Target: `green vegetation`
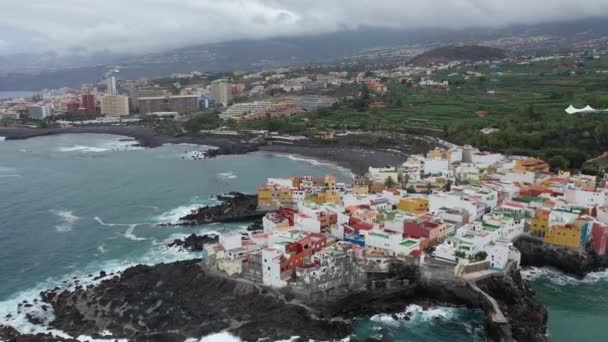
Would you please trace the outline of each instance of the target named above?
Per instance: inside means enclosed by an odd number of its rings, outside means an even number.
[[[363,86],[360,96],[356,99],[342,103],[329,111],[305,115],[308,121],[305,125],[301,123],[302,118],[285,119],[285,125],[298,124],[300,128],[313,127],[322,130],[362,130],[413,133],[437,136],[458,144],[471,144],[483,149],[516,154],[532,155],[544,158],[556,169],[582,169],[586,161],[600,154],[608,148],[608,116],[604,114],[582,114],[570,116],[563,111],[571,104],[577,107],[583,107],[588,104],[599,109],[608,108],[608,85],[604,71],[608,71],[608,56],[596,60],[588,59],[582,62],[571,60],[548,61],[522,65],[514,64],[473,67],[466,69],[445,70],[433,76],[434,81],[450,81],[450,91],[445,91],[432,87],[418,87],[411,83],[394,82],[390,84],[388,93],[383,95],[370,94]],[[366,109],[370,102],[384,102],[385,108]],[[484,128],[495,128],[500,131],[485,135],[479,131]],[[597,168],[586,165],[585,172],[598,172]]]
[[[486,252],[485,251],[481,251],[476,254],[475,255],[473,259],[475,261],[482,261],[486,260],[487,256],[488,256]]]

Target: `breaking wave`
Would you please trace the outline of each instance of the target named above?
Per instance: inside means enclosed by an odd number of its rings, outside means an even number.
[[[449,321],[457,319],[462,309],[449,307],[437,307],[426,309],[418,305],[409,305],[404,312],[398,313],[393,315],[389,314],[376,314],[370,318],[371,321],[390,325],[413,324],[418,324],[422,322],[429,322],[437,320]]]
[[[552,268],[542,267],[529,267],[531,268],[522,269],[521,273],[524,279],[530,281],[547,280],[557,285],[563,286],[566,285],[591,284],[601,281],[608,281],[608,269],[603,271],[593,272],[589,273],[582,279],[578,279],[561,272],[558,270]]]
[[[92,153],[96,153],[112,151],[127,151],[140,150],[145,148],[137,145],[137,141],[133,140],[125,140],[122,138],[118,138],[107,142],[102,143],[98,146],[76,145],[58,148],[57,151],[62,152],[69,152]]]
[[[237,177],[233,171],[228,171],[226,172],[218,173],[217,176],[218,178],[226,180],[231,179],[236,179]]]
[[[123,235],[128,239],[135,241],[143,241],[147,240],[147,238],[139,237],[134,234],[134,231],[138,224],[131,224],[124,233]]]
[[[55,215],[59,218],[61,222],[55,226],[56,231],[61,232],[67,232],[72,231],[74,223],[81,218],[75,215],[74,215],[72,211],[64,210],[50,210],[51,213]]]
[[[48,333],[58,337],[71,338],[68,334],[62,331],[50,328],[50,323],[56,318],[51,306],[43,302],[39,293],[57,287],[67,290],[74,290],[77,285],[85,286],[97,284],[103,280],[118,274],[128,268],[139,264],[152,265],[190,259],[198,257],[196,254],[185,251],[158,246],[153,246],[149,251],[142,255],[128,259],[115,259],[102,262],[93,262],[82,269],[62,276],[50,277],[33,287],[17,293],[7,299],[0,302],[0,325],[12,326],[20,332],[33,334],[42,333]],[[106,271],[109,276],[95,280],[90,275],[98,274],[102,270]],[[33,317],[40,319],[41,324],[33,324],[26,318],[28,314]],[[80,336],[77,338],[82,341],[95,341],[92,337]],[[27,307],[23,301],[27,301]],[[76,278],[79,282],[75,282]]]

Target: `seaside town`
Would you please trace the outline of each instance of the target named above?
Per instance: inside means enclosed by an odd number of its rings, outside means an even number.
[[[428,277],[445,276],[473,280],[494,276],[519,267],[521,254],[513,245],[514,240],[523,236],[563,250],[582,251],[589,248],[599,255],[605,254],[608,241],[608,179],[563,172],[552,174],[546,161],[535,158],[511,156],[481,151],[470,146],[433,149],[425,155],[412,155],[399,167],[370,168],[367,175],[355,179],[353,184],[339,183],[334,176],[316,177],[303,176],[286,179],[270,179],[256,190],[259,209],[268,211],[263,220],[263,232],[244,234],[236,231],[219,232],[219,243],[206,245],[202,259],[210,268],[276,288],[288,286],[310,292],[356,287],[366,274],[387,272],[392,259],[420,265],[433,265]]]
[[[564,71],[576,76],[577,63],[586,58],[598,59],[605,51],[592,49],[592,51],[561,53],[540,57],[533,56],[497,57],[474,61],[464,61],[434,62],[427,65],[409,63],[377,67],[357,63],[332,66],[293,67],[251,72],[235,71],[231,73],[211,74],[195,71],[183,74],[173,74],[169,77],[132,80],[120,78],[120,68],[112,69],[100,77],[100,81],[82,85],[80,89],[62,88],[42,91],[32,97],[20,96],[0,101],[0,123],[9,124],[19,121],[35,125],[47,120],[61,127],[84,124],[100,124],[137,122],[148,116],[170,119],[185,119],[194,113],[215,109],[223,120],[243,121],[271,117],[287,117],[331,107],[360,96],[360,86],[365,85],[366,90],[377,97],[387,94],[390,84],[395,82],[419,89],[426,89],[440,94],[449,92],[452,86],[507,75],[499,66],[503,64],[524,66],[551,62],[562,63]],[[388,107],[390,103],[378,99],[367,104],[368,109],[376,110]],[[489,67],[489,72],[477,71],[481,67]],[[478,111],[474,115],[485,116],[488,112]],[[495,95],[495,90],[489,89],[486,94]],[[590,106],[586,111],[594,111]]]

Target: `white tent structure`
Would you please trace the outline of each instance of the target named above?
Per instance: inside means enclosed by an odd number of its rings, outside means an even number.
[[[573,114],[582,113],[591,113],[600,112],[600,110],[597,110],[588,105],[585,107],[581,109],[575,108],[574,106],[570,105],[569,107],[565,109],[565,112],[571,115]]]

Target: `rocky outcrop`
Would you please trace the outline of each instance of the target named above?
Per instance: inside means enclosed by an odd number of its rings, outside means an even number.
[[[49,334],[22,334],[17,331],[14,328],[0,325],[0,341],[15,342],[79,342],[75,339],[66,339],[58,337],[53,336]]]
[[[224,277],[204,268],[197,259],[153,266],[136,266],[128,269],[119,276],[110,277],[94,287],[77,289],[73,292],[57,289],[43,293],[43,299],[53,307],[56,318],[51,325],[73,335],[91,335],[107,330],[117,337],[140,340],[182,341],[187,338],[198,338],[213,333],[226,330],[246,340],[256,340],[261,337],[268,337],[273,340],[299,336],[304,339],[327,340],[344,338],[353,332],[353,319],[380,313],[402,313],[407,305],[416,304],[426,307],[435,306],[461,306],[483,309],[489,316],[492,311],[486,300],[463,281],[426,281],[421,279],[416,266],[404,266],[392,271],[388,278],[403,280],[404,285],[389,289],[377,289],[355,292],[338,297],[330,296],[321,300],[294,297],[289,291],[276,291],[244,281]],[[522,341],[545,341],[546,309],[535,299],[535,294],[517,272],[508,276],[489,279],[479,282],[479,287],[495,298],[509,321],[509,325],[497,326],[488,318],[486,325],[489,336],[494,340],[506,340],[499,338],[506,335],[500,329],[508,329],[507,336]]]
[[[262,231],[264,228],[262,219],[256,219],[254,222],[247,227],[247,231],[254,232],[258,231]]]
[[[524,237],[515,241],[514,245],[522,253],[521,266],[549,267],[555,268],[567,274],[580,278],[585,277],[588,273],[603,270],[608,268],[608,256],[600,256],[590,249],[583,251],[579,251],[557,246],[549,245],[545,244],[541,241]]]
[[[45,293],[44,299],[54,307],[56,318],[52,325],[75,336],[82,334],[89,335],[105,330],[112,332],[117,337],[123,337],[135,340],[148,340],[151,335],[157,340],[182,341],[190,337],[196,338],[227,329],[245,340],[254,341],[259,337],[268,337],[272,340],[300,336],[305,338],[324,339],[340,338],[348,335],[352,329],[349,322],[318,318],[305,306],[289,304],[284,296],[277,292],[246,283],[216,276],[202,269],[199,260],[193,260],[153,266],[137,266],[127,269],[121,276],[108,279],[91,289],[74,291],[52,291]]]
[[[546,307],[536,297],[536,293],[521,276],[519,270],[511,271],[508,276],[488,278],[480,281],[477,284],[483,291],[495,299],[508,322],[512,338],[517,341],[547,341],[547,321],[548,315]],[[488,335],[492,340],[499,340],[503,333],[500,325],[492,324],[488,318],[486,324]]]
[[[265,215],[266,211],[257,210],[257,195],[252,195],[233,192],[216,197],[222,202],[218,205],[202,207],[185,216],[180,219],[181,225],[188,225],[207,224],[217,222],[235,222],[259,219]]]
[[[214,234],[208,234],[201,236],[194,234],[192,234],[184,239],[176,239],[172,242],[168,244],[168,247],[176,248],[193,252],[201,252],[206,244],[211,244],[219,242],[219,237]]]

